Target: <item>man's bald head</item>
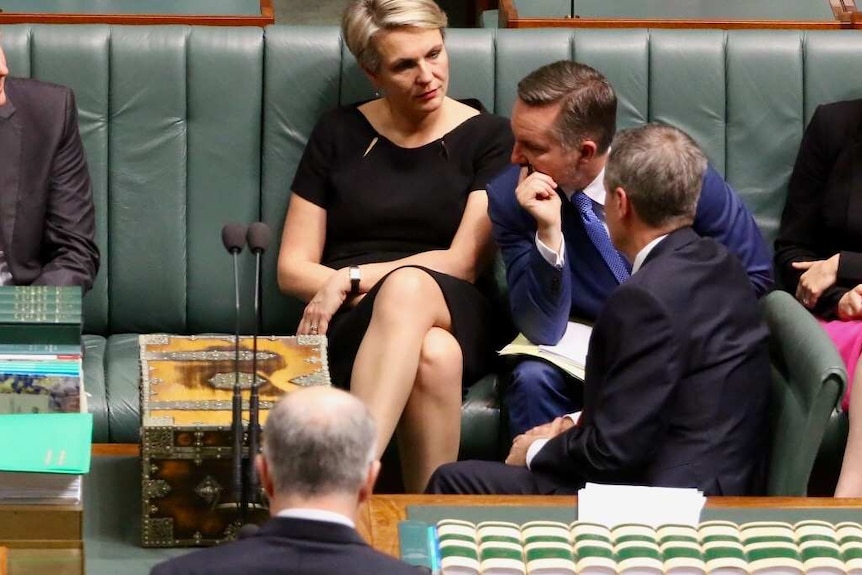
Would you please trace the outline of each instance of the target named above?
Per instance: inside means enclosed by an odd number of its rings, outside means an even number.
[[[367,478],[369,466],[374,460],[375,446],[375,424],[364,403],[348,393],[331,387],[311,387],[287,394],[269,413],[264,432],[263,452],[268,464],[276,493],[308,497],[357,491]]]

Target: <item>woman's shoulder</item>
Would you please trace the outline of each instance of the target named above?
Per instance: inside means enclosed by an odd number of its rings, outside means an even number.
[[[455,129],[465,131],[472,137],[479,135],[486,135],[489,137],[510,137],[510,126],[509,119],[489,112],[478,99],[464,99],[455,101],[467,110],[471,110],[474,112],[465,114],[465,120]]]
[[[338,148],[343,144],[354,145],[356,141],[364,141],[375,135],[374,131],[358,108],[363,102],[353,104],[343,105],[326,111],[319,116],[315,124],[310,140]]]
[[[819,105],[816,109],[810,124],[827,133],[833,133],[837,136],[841,133],[852,135],[862,134],[862,99],[839,101]]]
[[[359,110],[359,107],[366,102],[358,102],[356,103],[341,105],[327,110],[322,113],[317,120],[316,127],[326,127],[333,126],[340,127],[353,124],[361,125],[363,116]]]

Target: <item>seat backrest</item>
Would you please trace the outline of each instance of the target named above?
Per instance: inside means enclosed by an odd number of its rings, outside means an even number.
[[[844,364],[826,333],[817,323],[813,316],[788,293],[776,290],[765,297],[762,303],[770,334],[770,355],[772,370],[770,405],[771,449],[768,471],[767,494],[777,496],[805,496],[810,474],[830,417],[846,386],[847,376]]]
[[[227,221],[250,222],[259,218],[261,121],[263,58],[263,30],[255,27],[236,28],[195,26],[12,25],[2,27],[4,48],[12,74],[68,85],[74,89],[79,110],[79,122],[92,180],[97,216],[97,242],[101,251],[101,267],[95,286],[85,299],[86,333],[154,332],[197,333],[212,331],[232,332],[234,323],[233,266],[220,241],[220,227]],[[242,285],[253,292],[253,260],[242,257]]]

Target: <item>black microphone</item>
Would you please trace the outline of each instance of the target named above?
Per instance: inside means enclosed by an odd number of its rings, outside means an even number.
[[[262,316],[260,307],[261,267],[261,259],[271,240],[271,230],[264,222],[253,222],[248,229],[247,238],[250,250],[255,256],[256,265],[255,272],[254,303],[254,315],[252,365],[252,384],[249,405],[249,466],[249,480],[248,485],[252,503],[256,503],[258,498],[259,486],[257,475],[254,470],[253,462],[258,453],[260,441],[259,408],[259,388],[257,376],[257,362],[258,336],[261,330]]]
[[[234,366],[235,376],[233,388],[231,428],[233,451],[232,456],[233,472],[232,483],[233,493],[235,501],[241,501],[243,497],[242,458],[243,435],[242,414],[242,402],[239,365],[240,353],[239,339],[240,329],[240,299],[238,261],[238,255],[242,250],[245,243],[246,227],[235,223],[228,223],[222,229],[222,241],[227,250],[233,257],[233,261],[235,292],[235,313]],[[242,510],[243,515],[247,512],[247,503],[246,510]]]

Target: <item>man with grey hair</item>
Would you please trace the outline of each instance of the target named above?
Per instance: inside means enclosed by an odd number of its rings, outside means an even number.
[[[510,120],[515,141],[511,159],[514,165],[492,180],[487,187],[494,236],[505,260],[512,316],[517,329],[535,344],[555,345],[561,340],[570,319],[593,323],[615,287],[629,278],[631,263],[611,245],[605,220],[606,189],[604,171],[616,126],[617,99],[612,86],[602,74],[589,66],[566,60],[544,65],[521,80]],[[714,169],[707,166],[702,177],[702,193],[691,225],[698,234],[716,239],[740,259],[749,276],[753,294],[764,295],[772,283],[770,254],[753,218],[738,196]],[[565,413],[581,408],[582,383],[548,362],[526,357],[515,366],[504,397],[512,438]]]
[[[269,413],[263,437],[263,454],[257,457],[256,466],[263,487],[268,497],[272,518],[253,535],[225,545],[196,552],[167,561],[153,568],[152,575],[220,575],[250,573],[257,575],[378,574],[414,575],[422,571],[372,549],[360,538],[355,529],[358,507],[370,496],[381,465],[375,458],[375,426],[370,414],[362,402],[346,392],[331,387],[312,387],[287,394]]]
[[[433,493],[505,493],[532,494],[575,493],[586,481],[697,488],[707,495],[753,495],[763,490],[767,442],[767,403],[770,375],[766,330],[753,289],[740,262],[715,240],[699,236],[692,228],[707,160],[690,137],[673,127],[650,124],[618,134],[604,174],[606,223],[613,245],[632,262],[632,276],[612,293],[596,320],[589,346],[584,387],[584,408],[579,418],[565,416],[516,437],[505,464],[490,462],[462,462],[439,467],[428,487]]]

